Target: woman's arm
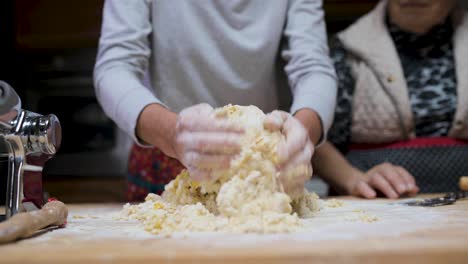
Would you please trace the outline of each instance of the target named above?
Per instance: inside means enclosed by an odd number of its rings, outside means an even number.
[[[377,194],[376,191],[382,192],[386,197],[395,199],[404,194],[415,194],[420,190],[416,185],[414,178],[402,167],[387,163],[383,163],[375,166],[366,172],[363,172],[352,166],[340,152],[330,143],[326,141],[316,152],[313,159],[314,168],[318,175],[328,182],[339,192],[343,194],[347,194],[369,198],[375,198]]]
[[[282,57],[287,63],[285,69],[293,95],[293,102],[290,110],[293,115],[280,111],[272,111],[265,120],[265,126],[270,129],[277,130],[284,134],[285,140],[278,145],[279,168],[282,182],[286,192],[293,197],[303,193],[305,183],[312,175],[311,157],[313,153],[314,144],[318,144],[326,138],[326,132],[332,123],[336,92],[336,76],[328,54],[327,40],[322,5],[322,1],[302,0],[288,0],[288,6],[286,24],[283,33],[287,40],[287,44],[282,53]]]
[[[150,41],[149,37],[152,32],[151,15],[151,0],[131,1],[107,0],[104,5],[102,26],[98,52],[94,72],[94,80],[96,96],[107,115],[121,128],[137,142],[136,129],[137,121],[144,108],[151,104],[162,104],[142,82],[147,71],[151,54]]]
[[[289,0],[287,16],[287,22],[284,31],[284,35],[287,40],[287,44],[282,53],[282,57],[287,63],[285,69],[293,95],[293,101],[290,112],[296,116],[307,130],[314,144],[318,144],[320,139],[324,140],[332,122],[336,95],[336,76],[330,59],[322,5],[322,1],[310,0]]]
[[[321,147],[317,149],[312,161],[315,172],[317,174],[329,183],[335,190],[341,194],[351,194],[355,195],[359,194],[367,198],[372,198],[376,197],[375,191],[371,188],[364,184],[359,184],[359,186],[354,186],[359,179],[363,178],[363,172],[352,166],[338,150],[331,143],[327,141]],[[354,189],[359,189],[358,192],[354,192]]]
[[[107,0],[105,3],[101,37],[99,43],[99,50],[94,72],[95,91],[98,99],[107,115],[112,119],[137,142],[144,142],[155,146],[162,150],[165,154],[178,159],[188,170],[192,178],[198,181],[211,179],[211,170],[217,168],[225,168],[229,166],[229,162],[240,150],[240,135],[244,132],[233,125],[214,118],[213,108],[205,104],[196,105],[185,109],[178,114],[170,111],[163,104],[142,82],[147,71],[151,54],[150,37],[153,30],[151,19],[152,0],[146,0]]]

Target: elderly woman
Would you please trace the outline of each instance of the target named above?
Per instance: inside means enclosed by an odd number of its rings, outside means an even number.
[[[313,160],[315,171],[332,185],[337,192],[372,198],[381,193],[390,198],[422,192],[442,192],[456,190],[459,176],[468,174],[468,103],[468,18],[456,0],[389,0],[380,2],[375,9],[338,34],[332,50],[339,81],[338,97],[334,123],[328,137],[329,141],[317,150]]]

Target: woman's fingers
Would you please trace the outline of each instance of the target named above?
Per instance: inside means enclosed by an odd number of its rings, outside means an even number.
[[[177,130],[181,131],[200,132],[219,132],[234,133],[243,134],[244,129],[237,125],[229,121],[207,116],[206,117],[200,116],[181,116],[177,126]]]
[[[289,157],[288,162],[283,167],[286,169],[297,167],[302,165],[306,165],[311,164],[311,161],[314,150],[313,144],[310,142],[308,142],[303,145],[301,151],[296,152],[293,156]]]
[[[198,169],[225,169],[229,168],[230,162],[232,158],[232,156],[228,155],[211,155],[203,154],[196,152],[187,152],[185,156],[185,160],[188,164],[192,164],[192,166]]]
[[[189,151],[194,152],[215,154],[226,155],[232,155],[236,154],[240,151],[241,147],[240,136],[236,134],[232,133],[203,132],[202,132],[183,132],[177,136],[177,143],[183,146],[185,152]]]
[[[368,199],[372,199],[376,197],[377,194],[376,193],[369,184],[362,180],[360,180],[356,185],[355,189],[354,194],[355,195],[361,196]]]
[[[355,194],[361,195],[367,198],[374,198],[376,195],[375,190],[381,191],[386,197],[394,199],[406,193],[413,194],[417,193],[419,189],[416,185],[414,178],[409,172],[402,167],[387,163],[382,163],[374,167],[365,173],[363,179],[358,179],[359,182],[354,185],[352,193]]]
[[[400,195],[405,193],[408,191],[407,184],[404,178],[400,174],[396,167],[391,164],[387,163],[383,163],[380,167],[378,171],[392,186],[395,191]]]
[[[191,178],[195,181],[198,182],[209,181],[213,180],[212,174],[211,170],[207,169],[202,169],[191,167],[189,167],[187,168]]]
[[[285,112],[276,110],[272,112],[268,114],[267,114],[264,120],[264,128],[273,131],[278,130],[282,130],[284,123],[287,119],[289,114]]]
[[[313,147],[312,143],[308,142],[305,146],[302,151],[298,152],[291,158],[288,161],[285,165],[281,167],[281,181],[286,191],[291,197],[295,197],[297,193],[302,193],[304,186],[305,182],[312,176],[313,172],[311,163],[311,159],[313,152]]]
[[[311,160],[314,150],[313,144],[309,141],[309,136],[306,130],[299,121],[295,119],[292,115],[283,111],[273,111],[267,115],[264,121],[264,128],[274,131],[279,131],[284,135],[284,139],[278,145],[278,155],[281,174],[281,178],[280,179],[286,193],[293,197],[304,192],[304,182],[312,176],[312,171]]]
[[[207,104],[199,104],[185,109],[180,112],[177,124],[177,130],[180,131],[203,132],[224,132],[237,133],[242,134],[244,131],[244,129],[237,125],[224,119],[215,117],[213,108]]]
[[[225,119],[216,117],[213,108],[207,104],[198,104],[181,111],[179,115],[174,138],[174,148],[178,158],[188,170],[193,179],[200,181],[211,179],[211,171],[214,169],[227,168],[231,160],[241,149],[241,137],[244,132],[243,128]]]
[[[398,198],[398,195],[396,191],[383,175],[378,172],[373,172],[371,176],[370,174],[369,184],[373,187],[379,190],[385,194],[388,198],[394,199]]]
[[[306,130],[299,121],[295,119],[292,115],[283,111],[275,110],[267,115],[264,121],[264,128],[271,130],[280,130],[284,136],[284,140],[278,144],[278,155],[280,163],[289,163],[289,160],[295,156],[295,154],[303,150],[309,138],[309,136]]]
[[[405,183],[407,187],[407,192],[413,194],[417,193],[419,190],[419,189],[416,184],[416,182],[414,178],[407,170],[400,166],[395,166],[395,168],[399,173],[401,177],[405,180]]]
[[[303,150],[307,147],[307,143],[309,140],[309,136],[306,130],[299,121],[294,118],[295,117],[290,116],[286,121],[283,127],[283,133],[285,137],[285,141],[279,144],[278,148],[279,154],[279,158],[280,162],[286,162],[297,153]]]

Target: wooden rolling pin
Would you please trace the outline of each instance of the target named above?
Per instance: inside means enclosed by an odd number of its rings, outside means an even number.
[[[459,188],[463,191],[468,191],[468,176],[462,176],[461,178],[460,176],[459,183]]]
[[[65,205],[65,204],[59,201],[50,201],[44,205],[42,209],[36,211],[26,212],[16,214],[9,219],[1,223],[0,224],[0,243],[5,243],[32,236],[37,231],[49,226],[60,226],[65,225],[68,214],[68,210]]]

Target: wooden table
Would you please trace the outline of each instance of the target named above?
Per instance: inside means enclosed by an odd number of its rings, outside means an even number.
[[[1,263],[128,263],[242,263],[357,263],[468,263],[468,201],[459,201],[455,204],[431,209],[443,216],[443,221],[423,230],[418,230],[393,237],[379,236],[362,239],[335,239],[320,241],[301,241],[285,238],[268,242],[233,245],[224,247],[214,243],[210,246],[205,243],[197,243],[197,239],[187,240],[180,238],[160,238],[150,237],[139,239],[112,238],[84,239],[92,234],[85,232],[73,233],[57,230],[51,233],[42,234],[41,236],[0,247]],[[70,226],[84,216],[73,215],[74,212],[105,208],[118,211],[121,205],[100,205],[69,205],[71,214],[69,218]],[[103,223],[101,228],[105,229],[110,223]],[[99,219],[94,219],[94,225],[99,225]]]

